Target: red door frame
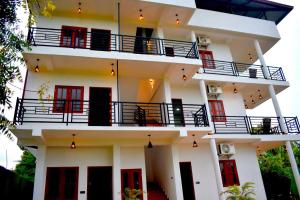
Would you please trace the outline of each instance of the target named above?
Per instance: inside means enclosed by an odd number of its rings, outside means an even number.
[[[112,88],[108,87],[89,87],[89,103],[88,108],[90,111],[90,94],[91,88],[99,88],[110,89],[110,114],[109,118],[110,120],[110,124],[112,124]],[[88,115],[88,124],[90,123],[90,119]]]
[[[215,69],[215,65],[214,61],[213,52],[211,51],[203,50],[199,50],[199,54],[202,60],[203,68],[206,68]],[[210,61],[206,60],[205,55],[208,55],[212,58],[208,59],[213,61]]]
[[[64,47],[79,48],[86,48],[87,36],[87,30],[89,30],[85,27],[80,27],[70,26],[62,25],[61,32],[60,42],[60,46]],[[72,30],[71,42],[71,46],[65,46],[63,43],[64,34],[64,30]],[[83,31],[84,41],[83,47],[79,46],[75,46],[75,39],[77,34],[76,31]]]
[[[63,184],[62,184],[64,180],[64,176],[61,175],[61,171],[67,169],[75,169],[76,171],[76,176],[75,193],[75,199],[73,200],[77,200],[78,198],[78,188],[79,172],[79,167],[47,167],[46,177],[45,190],[44,199],[47,200],[47,195],[49,188],[48,181],[47,181],[49,177],[49,170],[47,169],[55,168],[60,169],[59,180],[60,184],[59,185],[59,194],[63,194],[65,192],[63,192],[65,188],[64,188]],[[63,198],[59,196],[60,197],[56,200],[64,200]]]
[[[208,100],[208,102],[210,106],[211,109],[210,110],[212,117],[212,121],[215,122],[226,122],[227,120],[226,121],[226,117],[223,101],[221,100]],[[216,105],[214,104],[220,104],[221,106],[221,111],[218,112],[225,113],[223,114],[225,115],[220,117],[217,110],[215,109]],[[216,116],[218,117],[213,117]]]
[[[138,169],[121,169],[121,188],[122,196],[122,200],[124,200],[124,198],[123,194],[124,194],[123,173],[128,172],[128,178],[129,186],[132,190],[134,187],[133,178],[133,174],[134,172],[138,172],[139,176],[139,181],[138,179],[140,187],[139,189],[142,191],[140,192],[142,192],[140,196],[140,200],[143,200],[143,190],[142,173],[142,169],[140,168]]]
[[[111,51],[111,34],[111,30],[103,29],[99,29],[91,28],[91,33],[90,37],[91,35],[90,42],[90,46],[91,48],[91,44],[93,40],[92,39],[92,32],[93,30],[108,31],[110,32],[109,35],[110,36],[109,39],[109,47],[108,51]]]
[[[53,108],[52,112],[55,113],[71,113],[71,110],[69,106],[68,110],[66,106],[64,109],[64,111],[58,111],[56,108],[56,102],[58,99],[57,100],[58,90],[60,88],[65,88],[67,89],[66,100],[67,101],[71,101],[72,99],[72,89],[79,89],[81,90],[80,103],[80,110],[78,111],[73,111],[73,113],[81,113],[83,112],[84,90],[84,86],[73,86],[59,85],[55,85],[54,96]],[[68,105],[71,106],[71,104]]]

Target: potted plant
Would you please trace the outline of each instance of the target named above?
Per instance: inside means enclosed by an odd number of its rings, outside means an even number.
[[[255,198],[254,187],[254,183],[250,182],[247,182],[242,185],[243,186],[238,186],[236,185],[230,186],[223,192],[219,195],[226,195],[226,200],[256,200]]]
[[[142,195],[142,191],[139,189],[137,189],[125,188],[124,193],[123,195],[125,200],[137,200],[141,199],[139,197],[141,193]]]
[[[249,77],[252,78],[257,78],[257,69],[251,68],[249,68]]]

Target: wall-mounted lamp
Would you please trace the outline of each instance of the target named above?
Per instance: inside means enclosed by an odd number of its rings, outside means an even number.
[[[77,13],[80,14],[81,14],[82,10],[81,9],[81,4],[82,6],[81,2],[78,2],[78,6]]]
[[[149,83],[152,89],[154,88],[155,80],[153,79],[149,79]]]
[[[259,95],[259,99],[262,99],[263,97],[261,94],[260,90],[258,90]]]
[[[235,94],[239,92],[238,91],[236,87],[235,88],[235,83],[233,83],[234,89],[233,91]]]
[[[253,61],[253,57],[251,53],[249,52],[248,54],[250,62],[251,61]]]
[[[178,17],[178,14],[174,15],[176,16],[176,23],[177,25],[180,24],[180,21]]]

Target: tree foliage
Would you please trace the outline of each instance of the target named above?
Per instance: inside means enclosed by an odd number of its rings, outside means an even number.
[[[236,185],[230,186],[223,192],[219,195],[224,195],[226,196],[226,200],[255,200],[254,195],[255,197],[254,187],[254,183],[250,182],[247,182],[242,185],[243,186],[238,186]]]
[[[16,174],[25,179],[30,181],[34,181],[35,169],[36,163],[36,159],[29,151],[25,150],[24,152],[23,150],[23,154],[20,161],[16,166],[15,171]]]
[[[290,179],[291,181],[291,190],[292,194],[297,195],[298,195],[297,189],[290,163],[286,150],[284,146],[280,146],[282,147],[275,148],[265,152],[259,156],[259,163],[261,171],[263,174],[274,173],[278,175],[284,176]],[[295,143],[292,143],[293,150],[298,166],[298,170],[300,167],[300,154],[299,143],[293,142]]]
[[[22,7],[29,10],[28,25],[32,25],[35,21],[36,17],[40,14],[47,16],[51,15],[55,8],[55,6],[51,0],[1,0],[0,3],[0,133],[4,133],[6,135],[10,138],[12,137],[8,129],[12,127],[12,123],[4,116],[4,110],[6,107],[11,110],[12,106],[11,98],[13,91],[6,84],[11,83],[16,80],[22,81],[20,70],[20,66],[23,66],[25,63],[22,54],[24,50],[29,48],[25,35],[21,31],[25,27],[19,27],[20,20],[17,15],[17,10]]]

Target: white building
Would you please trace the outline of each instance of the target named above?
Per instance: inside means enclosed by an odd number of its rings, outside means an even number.
[[[262,55],[281,40],[276,24],[288,14],[292,7],[267,1],[232,1],[224,3],[214,0],[102,0],[62,1],[54,0],[57,8],[51,18],[39,17],[35,27],[30,28],[28,37],[32,50],[24,53],[28,69],[23,97],[17,100],[14,120],[18,128],[13,131],[21,144],[28,147],[37,157],[34,191],[34,199],[105,199],[121,200],[125,188],[135,188],[143,191],[139,199],[202,200],[224,199],[219,194],[226,186],[248,182],[255,183],[256,200],[265,200],[266,196],[257,158],[259,153],[282,145],[286,145],[296,181],[300,190],[300,179],[290,142],[300,139],[299,123],[296,117],[286,117],[282,115],[275,95],[289,87],[289,82],[285,79],[282,68],[268,66]],[[270,116],[262,111],[262,117],[251,117],[246,115],[246,109],[253,109],[271,97],[277,116]],[[48,87],[42,101],[35,92],[43,85]],[[253,64],[258,59],[261,65]]]

